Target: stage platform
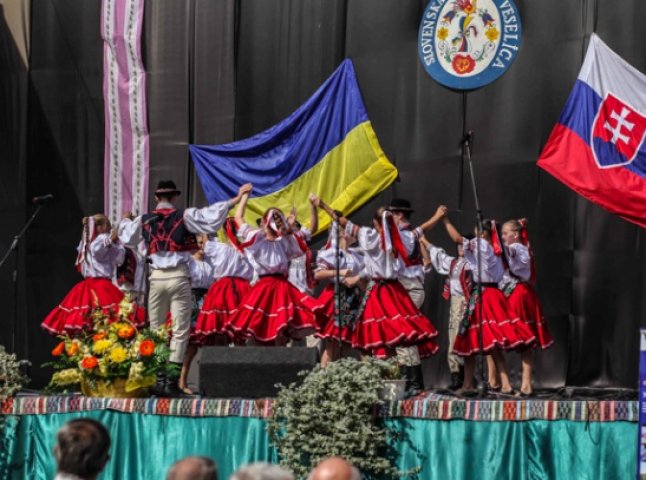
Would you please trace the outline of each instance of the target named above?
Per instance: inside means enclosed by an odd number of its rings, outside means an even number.
[[[404,470],[420,467],[419,479],[560,479],[618,479],[635,477],[636,467],[638,402],[625,400],[515,399],[464,399],[436,393],[426,393],[412,399],[390,403],[375,409],[375,414],[399,433],[393,444],[399,467]],[[0,438],[0,478],[52,479],[55,467],[51,451],[56,430],[69,419],[88,416],[103,422],[110,430],[113,440],[112,458],[103,479],[163,479],[169,466],[179,458],[191,454],[208,455],[217,461],[224,479],[241,464],[253,461],[278,461],[265,431],[266,419],[271,413],[273,399],[223,399],[201,398],[175,399],[117,399],[74,396],[21,396],[7,400],[1,408],[7,422]]]

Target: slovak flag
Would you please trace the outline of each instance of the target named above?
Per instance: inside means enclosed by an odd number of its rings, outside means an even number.
[[[646,228],[646,147],[643,142],[646,132],[646,77],[611,50],[599,37],[593,34],[577,81],[567,101],[566,105],[536,164],[584,197],[631,222]]]

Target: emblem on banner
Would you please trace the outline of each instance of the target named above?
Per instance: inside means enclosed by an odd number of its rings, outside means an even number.
[[[621,100],[609,92],[600,106],[592,126],[591,145],[597,165],[601,168],[609,168],[620,167],[631,163],[635,160],[646,135],[646,118],[627,103]]]
[[[418,49],[420,58],[428,74],[438,82],[450,88],[465,90],[476,89],[494,81],[506,71],[514,60],[519,49],[521,37],[521,26],[519,14],[513,0],[431,0],[425,10],[420,26],[418,40]]]

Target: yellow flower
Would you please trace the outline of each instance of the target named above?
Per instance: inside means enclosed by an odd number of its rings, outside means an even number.
[[[120,302],[119,307],[119,312],[120,316],[125,317],[127,317],[126,318],[130,316],[134,310],[134,306],[133,304],[128,297],[129,296],[124,296],[123,300]]]
[[[122,347],[116,347],[111,350],[109,354],[109,360],[115,363],[121,363],[128,359],[128,355],[126,350]]]
[[[113,343],[111,340],[107,339],[103,339],[96,342],[95,342],[92,349],[93,353],[100,354],[104,353],[109,349],[112,347]]]
[[[51,380],[51,385],[61,386],[65,386],[80,383],[81,379],[81,376],[78,370],[74,368],[59,371],[54,373]]]
[[[449,32],[447,28],[443,27],[442,27],[438,29],[437,34],[437,38],[440,40],[446,40],[446,39],[448,36]]]
[[[495,27],[491,27],[493,28],[490,28],[485,31],[485,35],[488,39],[488,40],[492,42],[499,38],[499,32]]]

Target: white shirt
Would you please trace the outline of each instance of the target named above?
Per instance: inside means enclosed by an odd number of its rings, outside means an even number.
[[[346,225],[346,235],[352,235],[356,234],[359,246],[364,253],[365,276],[374,279],[394,279],[398,278],[400,273],[403,269],[403,263],[399,258],[395,258],[393,254],[385,251],[381,248],[381,239],[377,230],[369,227],[358,227],[349,221]]]
[[[412,229],[404,229],[399,226],[400,236],[403,244],[408,254],[412,254],[419,240],[423,235],[423,230],[419,227]],[[425,273],[423,264],[407,266],[405,265],[400,273],[400,277],[416,279],[423,283],[425,278]]]
[[[115,275],[117,266],[124,262],[125,254],[125,249],[122,244],[112,242],[111,233],[104,233],[98,235],[90,244],[85,260],[81,265],[81,273],[84,278],[94,278],[98,277],[112,279]],[[80,252],[82,241],[77,249]]]
[[[497,283],[502,280],[504,273],[504,267],[501,258],[495,254],[490,243],[482,238],[475,238],[471,240],[463,238],[464,255],[471,269],[475,283],[479,281],[478,272],[478,266],[477,257],[481,256],[481,266],[482,278],[479,280],[483,283]],[[479,255],[476,249],[476,244],[479,248]]]
[[[221,242],[215,238],[206,242],[204,249],[207,260],[213,268],[213,276],[215,280],[225,277],[238,277],[250,281],[252,280],[254,272],[252,266],[244,253],[239,252],[236,248],[228,244]]]
[[[193,256],[191,258],[188,265],[191,279],[191,288],[208,289],[213,282],[213,269],[209,263],[205,261],[196,260]]]
[[[188,208],[184,210],[183,217],[184,223],[188,231],[192,233],[200,233],[215,234],[223,224],[229,211],[233,205],[231,199],[213,204],[203,208]],[[152,269],[168,269],[177,267],[183,264],[188,265],[192,256],[192,252],[180,252],[160,251],[150,255]],[[133,220],[123,219],[120,223],[118,229],[120,240],[126,244],[134,247],[142,238],[142,215]],[[167,202],[160,202],[155,209],[176,209],[173,205]]]
[[[301,292],[311,294],[312,291],[307,282],[307,264],[306,266],[307,259],[305,253],[302,253],[301,255],[291,260],[289,265],[288,276],[288,281],[301,291]],[[294,235],[301,235],[303,239],[307,242],[311,241],[312,232],[306,227],[302,227],[299,231],[294,233]]]
[[[255,241],[245,249],[253,259],[253,265],[257,272],[258,276],[277,274],[287,275],[289,270],[289,261],[304,254],[292,234],[283,236],[273,240],[267,239],[264,233],[259,229],[254,229],[247,224],[243,224],[239,229],[239,233],[246,242]]]
[[[463,257],[454,257],[449,255],[441,248],[431,245],[430,248],[429,253],[432,265],[439,274],[444,275],[449,275],[450,295],[457,295],[464,296],[464,293],[460,279],[463,268],[469,269],[469,265],[465,258]],[[451,270],[451,265],[456,258],[455,267]]]
[[[352,248],[347,250],[339,249],[339,269],[350,269],[353,275],[361,275],[364,270],[364,260],[362,252],[357,249]],[[336,253],[336,248],[327,248],[329,249],[320,250],[317,257],[317,271],[324,270],[332,270],[336,269],[336,261],[335,257]],[[332,278],[331,281],[336,281],[336,278]]]
[[[523,281],[529,281],[531,277],[531,258],[528,247],[520,243],[515,243],[505,247],[510,272]]]

